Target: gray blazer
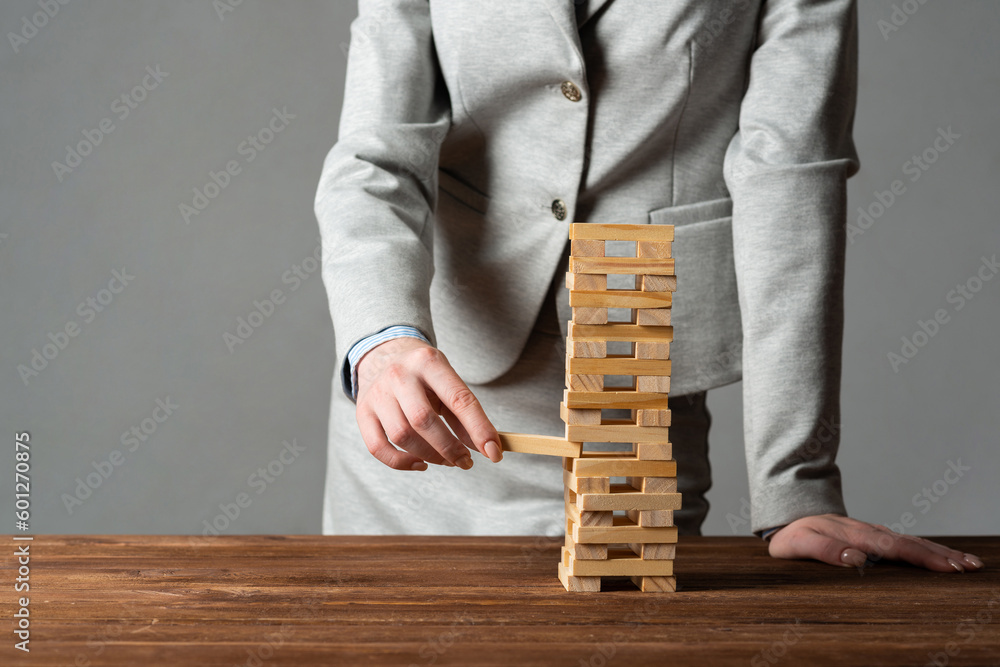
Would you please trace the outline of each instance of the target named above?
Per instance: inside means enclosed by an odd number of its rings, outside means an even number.
[[[323,239],[323,270],[341,365],[353,343],[392,324],[410,324],[426,333],[468,383],[486,383],[503,375],[519,357],[566,247],[569,223],[577,221],[673,224],[678,285],[671,318],[674,327],[672,396],[743,380],[745,438],[754,531],[815,513],[844,512],[836,454],[839,441],[846,181],[859,167],[852,136],[856,81],[856,10],[853,0],[582,0],[362,0],[353,24],[339,137],[326,159],[314,204]]]

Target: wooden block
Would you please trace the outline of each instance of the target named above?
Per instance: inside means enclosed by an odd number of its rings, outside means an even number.
[[[577,494],[570,488],[564,487],[565,510],[567,518],[580,525],[585,526],[613,526],[613,511],[581,511],[577,506],[576,502]]]
[[[608,556],[608,545],[604,544],[589,543],[580,543],[575,540],[573,536],[573,527],[574,523],[567,517],[566,522],[566,533],[564,542],[564,546],[569,549],[574,558],[589,560],[605,560]]]
[[[617,449],[602,450],[587,449],[578,458],[584,459],[593,458],[597,459],[604,458],[614,458],[635,459],[634,452]]]
[[[652,258],[671,258],[672,247],[672,243],[668,241],[646,241],[637,241],[636,254],[639,257]]]
[[[567,371],[572,374],[630,375],[643,376],[670,376],[672,360],[648,359],[636,359],[629,355],[609,355],[603,358],[585,358],[571,357],[567,358]]]
[[[669,409],[638,409],[636,412],[636,424],[642,426],[659,426],[663,427],[671,425],[671,413]]]
[[[572,457],[563,457],[562,461],[563,463],[563,469],[571,471],[573,470],[573,461],[576,459]]]
[[[674,560],[676,556],[676,543],[662,543],[664,544],[650,543],[646,544],[640,543],[628,543],[627,545],[630,550],[644,560]]]
[[[572,308],[572,321],[579,324],[590,325],[608,324],[608,308]]]
[[[603,290],[607,289],[607,275],[585,274],[567,272],[566,277],[566,288],[572,291],[576,290],[595,291]]]
[[[572,357],[591,358],[602,358],[607,356],[607,343],[604,341],[578,341],[571,339],[567,339],[567,354]]]
[[[658,292],[671,291],[676,291],[677,283],[676,276],[650,275],[638,275],[636,278],[636,289],[643,291]]]
[[[671,326],[671,308],[657,308],[653,309],[647,308],[640,308],[633,311],[632,323],[644,326]],[[671,292],[663,292],[663,294],[671,294]]]
[[[600,592],[601,577],[592,577],[570,576],[566,568],[561,561],[558,565],[558,577],[565,589],[569,592]]]
[[[633,541],[644,543],[677,543],[678,531],[676,526],[652,528],[641,527],[626,516],[616,516],[614,526],[583,527],[570,522],[574,541],[583,544],[618,544]]]
[[[673,225],[651,224],[628,224],[570,223],[569,238],[574,240],[581,239],[593,239],[631,241],[673,241],[674,233]]]
[[[636,387],[638,391],[646,392],[669,393],[670,389],[670,376],[636,376]]]
[[[642,463],[657,463],[661,464],[674,463],[675,475],[649,476],[617,475],[626,477],[626,484],[639,491],[646,493],[677,493],[676,461],[661,461],[659,462],[639,462]]]
[[[596,290],[592,291],[580,290],[571,290],[569,294],[569,306],[574,307],[585,307],[659,309],[669,308],[672,304],[672,292],[645,292],[633,290]]]
[[[619,458],[612,457],[590,458],[581,458],[571,459],[571,471],[577,478],[588,477],[634,477],[638,478],[647,477],[676,477],[677,467],[676,461],[670,460],[639,460],[632,457],[627,458],[623,457]]]
[[[657,461],[672,460],[672,444],[669,442],[658,442],[656,443],[635,443],[634,451],[636,458],[640,460]]]
[[[618,323],[602,325],[581,325],[570,322],[568,326],[568,336],[578,340],[615,341],[645,341],[667,343],[672,342],[673,327],[644,326],[622,323]]]
[[[658,494],[646,493],[641,492],[626,484],[610,484],[610,493],[577,494],[576,499],[576,506],[583,511],[647,510],[676,510],[681,508],[681,494],[677,493]]]
[[[629,576],[630,580],[637,586],[641,592],[676,592],[677,585],[675,576]]]
[[[576,576],[671,576],[673,572],[673,561],[659,560],[643,560],[626,548],[609,549],[609,555],[607,560],[581,560],[574,558],[572,553],[563,546],[562,553],[562,563],[567,569],[569,575]]]
[[[560,417],[566,424],[579,425],[599,425],[601,422],[601,409],[576,409],[568,408],[565,403],[560,403]]]
[[[602,425],[596,426],[582,426],[566,425],[566,440],[573,442],[616,442],[629,443],[662,442],[668,440],[668,427],[642,427],[634,425],[623,425],[611,423],[617,420],[602,420]]]
[[[610,479],[607,477],[579,477],[575,475],[571,471],[563,470],[563,478],[564,486],[578,494],[599,493],[605,494],[610,493]]]
[[[545,436],[498,432],[501,447],[503,451],[570,457],[579,457],[582,451],[582,442],[576,441],[567,441],[566,439],[552,436]]]
[[[566,387],[572,391],[598,392],[604,389],[604,375],[576,375],[566,373]]]
[[[564,401],[568,407],[577,408],[626,409],[641,408],[645,410],[655,410],[666,409],[668,405],[668,399],[666,395],[654,392],[620,391],[605,390],[600,392],[564,391]]]
[[[629,510],[625,513],[632,521],[642,527],[664,527],[674,525],[673,510]]]
[[[577,257],[603,257],[605,254],[605,241],[593,239],[573,239],[571,242],[571,248],[570,255]]]
[[[571,257],[569,259],[569,269],[570,273],[598,274],[653,275],[674,276],[674,259],[666,259],[626,257]]]
[[[638,359],[657,359],[664,360],[669,358],[670,342],[665,342],[636,341],[632,345],[633,356]]]
[[[630,548],[644,560],[674,560],[676,556],[676,544],[663,544],[650,543],[646,544],[629,544]],[[639,547],[638,551],[634,547]]]

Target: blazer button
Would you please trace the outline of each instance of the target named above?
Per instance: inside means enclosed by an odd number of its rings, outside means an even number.
[[[560,221],[565,219],[567,214],[567,208],[565,202],[560,199],[556,199],[552,202],[551,207],[552,213],[555,218]]]
[[[572,81],[564,81],[561,85],[561,90],[565,97],[571,101],[575,102],[579,101],[582,97],[581,91],[579,89]]]

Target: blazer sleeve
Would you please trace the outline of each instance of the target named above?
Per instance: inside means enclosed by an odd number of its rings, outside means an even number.
[[[360,0],[358,17],[352,22],[344,96],[338,138],[326,157],[315,198],[315,211],[320,229],[323,251],[322,273],[335,333],[337,368],[343,368],[350,348],[360,340],[393,325],[408,325],[426,333],[432,344],[437,345],[430,314],[430,285],[433,275],[433,212],[436,206],[439,147],[451,124],[451,105],[438,65],[433,40],[428,0]]]
[[[756,533],[810,515],[829,513],[846,514],[836,458],[840,437],[840,394],[846,207],[846,180],[859,169],[852,137],[857,75],[857,12],[853,0],[765,0],[759,17],[758,38],[749,61],[749,77],[740,112],[738,129],[725,155],[724,175],[733,200],[733,248],[743,331],[743,378],[744,432],[752,512],[751,530]]]

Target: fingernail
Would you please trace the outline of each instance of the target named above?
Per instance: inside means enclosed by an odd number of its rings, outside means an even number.
[[[971,565],[976,569],[980,569],[984,567],[983,561],[974,555],[967,553],[963,555],[963,560]]]
[[[457,461],[458,466],[465,470],[471,469],[473,466],[473,462],[470,456],[465,456]]]
[[[959,572],[965,572],[964,568],[957,562],[950,558],[948,558],[947,561],[949,564]]]
[[[864,565],[867,560],[867,556],[859,550],[852,548],[848,548],[843,551],[840,558],[842,563],[845,567],[860,567]]]
[[[411,470],[417,470],[422,471],[427,469],[427,463],[422,461],[417,461],[419,462],[414,462],[411,466]]]
[[[502,453],[497,443],[491,440],[485,444],[484,449],[487,456],[494,462],[498,462],[502,460]]]

